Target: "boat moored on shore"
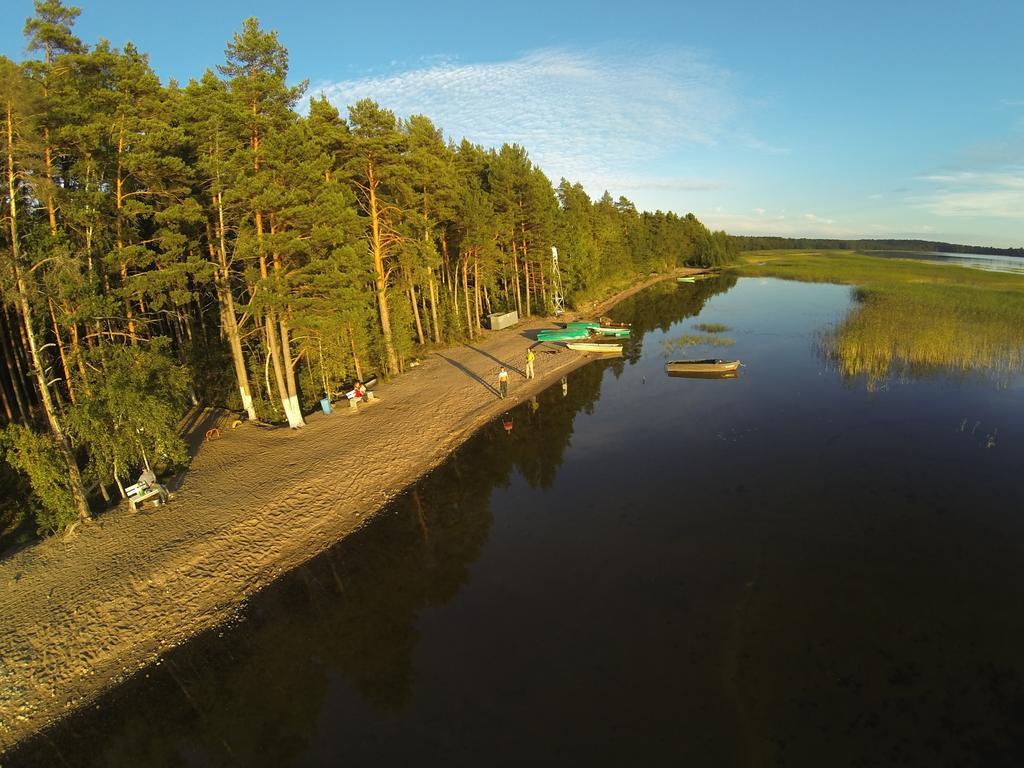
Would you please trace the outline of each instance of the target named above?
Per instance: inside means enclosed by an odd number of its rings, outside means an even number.
[[[574,351],[594,353],[611,354],[621,354],[623,347],[621,344],[611,343],[587,342],[569,342],[565,345]]]

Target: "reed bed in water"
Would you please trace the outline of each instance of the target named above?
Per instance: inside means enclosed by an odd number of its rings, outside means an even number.
[[[730,346],[735,344],[735,340],[730,338],[707,334],[703,335],[695,335],[685,334],[678,337],[663,340],[661,344],[662,352],[663,356],[669,356],[679,351],[683,350],[696,346],[713,346],[717,347]]]
[[[849,252],[776,251],[747,253],[739,270],[742,275],[767,275],[804,281],[854,284],[857,306],[848,317],[819,339],[821,351],[848,378],[864,376],[871,390],[893,375],[905,378],[945,372],[957,375],[980,373],[1002,382],[1024,369],[1024,276],[906,260],[874,258]]]

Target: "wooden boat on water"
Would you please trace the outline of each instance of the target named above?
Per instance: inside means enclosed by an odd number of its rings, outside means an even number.
[[[624,328],[604,326],[589,329],[594,334],[617,337],[622,338],[629,337],[631,332],[629,328]]]
[[[718,359],[706,359],[702,360],[691,360],[671,361],[666,363],[666,372],[671,375],[678,374],[711,374],[718,375],[736,372],[740,364],[739,360],[726,361]]]
[[[719,373],[704,373],[682,372],[674,372],[668,371],[667,376],[671,378],[701,379],[706,380],[731,380],[739,378],[738,372],[734,371]]]
[[[596,353],[608,353],[621,354],[623,348],[621,344],[609,343],[587,342],[567,342],[566,346],[574,351]]]

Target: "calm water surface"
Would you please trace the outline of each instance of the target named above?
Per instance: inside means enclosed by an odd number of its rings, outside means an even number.
[[[937,263],[952,264],[979,269],[1001,272],[1024,274],[1024,258],[1015,256],[934,252],[872,250],[863,252],[864,254],[883,258],[893,258],[921,260]]]
[[[206,634],[15,755],[10,765],[488,765],[566,764],[756,766],[1020,765],[1024,760],[1024,384],[1020,377],[946,376],[939,370],[873,384],[841,377],[821,342],[854,308],[848,287],[723,277],[703,284],[657,287],[617,307],[616,317],[634,322],[634,339],[624,359],[594,362],[494,423],[358,533],[255,597],[236,625]],[[735,345],[672,355],[739,357],[746,364],[735,381],[675,379],[664,374],[663,342],[695,332],[695,323],[723,323]]]

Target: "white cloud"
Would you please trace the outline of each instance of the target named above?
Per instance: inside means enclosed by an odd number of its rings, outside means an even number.
[[[539,50],[507,62],[466,64],[435,59],[419,69],[383,76],[316,85],[310,90],[323,93],[340,109],[362,98],[371,98],[400,115],[425,114],[438,122],[448,136],[490,146],[519,142],[554,181],[563,176],[582,183],[591,194],[642,190],[651,192],[702,191],[721,187],[717,180],[685,177],[675,171],[679,155],[697,148],[710,148],[729,138],[740,104],[730,72],[689,51],[627,50],[586,52],[559,50]]]
[[[912,204],[937,216],[951,217],[1009,219],[1024,221],[1024,166],[993,171],[964,171],[931,174],[920,178],[933,187],[921,195],[911,199]]]
[[[733,213],[719,209],[708,211],[695,210],[697,217],[713,230],[724,230],[732,234],[796,237],[824,237],[845,238],[857,236],[857,231],[840,225],[833,220],[820,217],[812,213],[807,213],[797,216],[788,216],[782,212],[774,213],[762,208],[755,208],[753,215],[742,213]]]
[[[804,219],[815,224],[826,225],[831,225],[835,224],[835,221],[831,219],[820,217],[813,213],[804,213],[803,216]]]

